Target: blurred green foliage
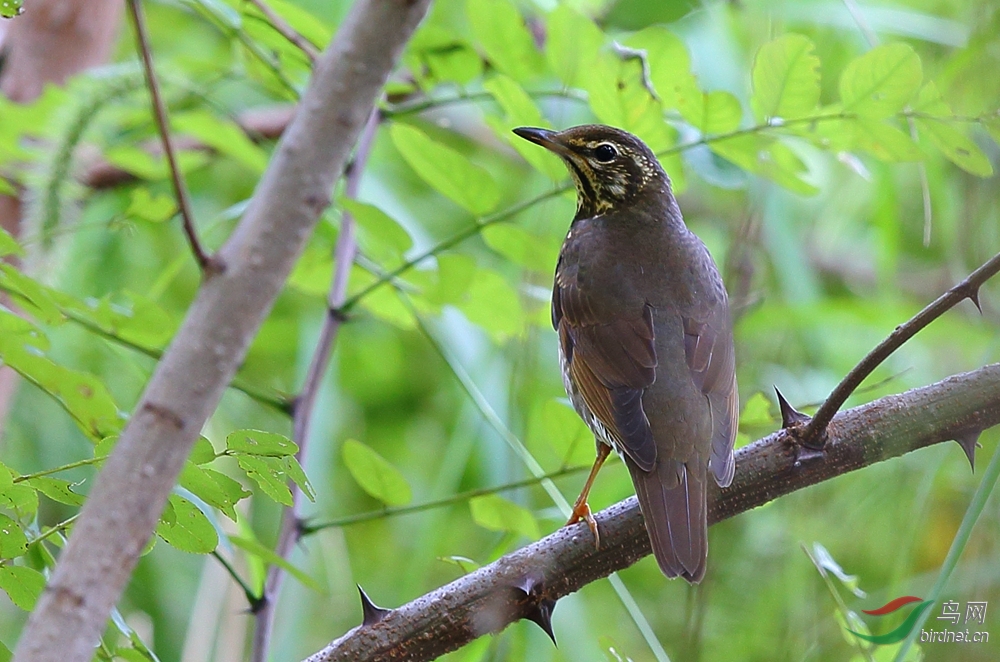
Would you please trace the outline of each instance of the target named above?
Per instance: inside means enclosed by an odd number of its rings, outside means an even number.
[[[416,34],[387,89],[383,117],[356,201],[339,198],[324,217],[218,410],[206,427],[99,650],[100,659],[240,660],[249,635],[248,596],[259,592],[268,563],[292,570],[279,603],[272,660],[299,660],[361,621],[355,583],[386,607],[405,602],[562,525],[554,491],[572,500],[593,457],[593,439],[564,399],[548,309],[551,272],[575,204],[561,164],[508,132],[522,123],[560,128],[597,120],[634,131],[661,155],[689,224],[706,242],[724,271],[736,313],[738,374],[744,408],[740,444],[775,429],[774,384],[800,409],[818,403],[865,352],[933,298],[1000,249],[1000,211],[994,173],[1000,158],[1000,8],[988,0],[911,0],[890,5],[822,0],[721,2],[440,0]],[[0,253],[21,256],[23,268],[3,265],[0,286],[23,316],[0,310],[0,358],[24,377],[6,417],[0,453],[0,661],[14,642],[96,473],[198,286],[199,274],[178,227],[165,162],[146,148],[157,137],[130,37],[123,33],[116,64],[50,90],[29,108],[0,101],[0,193],[26,188],[30,219],[19,240],[0,233]],[[862,650],[843,627],[863,628],[857,614],[903,594],[928,595],[979,481],[955,445],[938,446],[825,483],[713,527],[708,575],[699,588],[665,580],[648,558],[620,574],[646,622],[674,660],[891,660],[895,649]],[[203,241],[217,248],[235,226],[274,147],[236,124],[244,111],[294,101],[308,80],[309,59],[271,27],[254,5],[234,0],[178,0],[149,5],[150,28],[175,132],[200,142],[180,155]],[[559,602],[554,619],[558,650],[536,626],[522,622],[447,657],[451,660],[654,660],[650,646],[610,583],[600,581]],[[850,405],[997,361],[1000,287],[988,283],[981,296],[983,315],[966,303],[936,322],[885,362]],[[356,220],[361,253],[351,273],[345,315],[300,467],[287,413],[313,354],[333,270],[332,251],[347,212]],[[943,598],[1000,603],[1000,518],[995,494],[968,541]],[[297,31],[322,48],[334,33],[349,3],[268,2]],[[286,563],[273,554],[281,505],[290,503],[289,478],[316,499],[302,506],[307,535]],[[920,644],[909,660],[993,660],[1000,656],[1000,621],[987,609],[992,644]],[[114,189],[88,190],[75,182],[89,150],[135,177]],[[614,460],[601,474],[589,502],[602,507],[631,493],[627,472]],[[997,450],[995,430],[984,435],[983,457]],[[240,586],[208,551],[228,560]]]

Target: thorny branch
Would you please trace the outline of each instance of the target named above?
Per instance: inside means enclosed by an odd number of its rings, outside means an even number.
[[[603,542],[598,551],[584,523],[562,528],[547,537],[392,611],[365,604],[363,623],[312,656],[306,662],[348,661],[358,662],[431,660],[484,634],[498,632],[519,619],[532,620],[551,633],[551,614],[558,599],[637,561],[650,553],[649,541],[636,500],[631,497],[597,514]],[[709,523],[714,524],[811,485],[946,440],[967,438],[1000,423],[1000,363],[971,372],[953,376],[935,384],[888,397],[838,414],[831,425],[825,452],[801,459],[796,439],[785,428],[738,450],[735,483],[723,490],[712,485],[709,498]]]
[[[967,278],[950,289],[905,323],[896,327],[890,335],[864,357],[842,380],[822,405],[811,420],[797,434],[804,445],[814,448],[823,448],[827,428],[836,413],[848,398],[875,369],[897,349],[926,326],[963,300],[970,299],[981,312],[978,295],[980,287],[1000,270],[1000,254],[997,254],[970,274]]]

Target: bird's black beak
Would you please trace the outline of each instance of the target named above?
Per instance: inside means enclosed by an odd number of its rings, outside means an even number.
[[[569,155],[570,151],[559,139],[559,133],[548,129],[531,127],[520,127],[512,129],[513,133],[524,139],[539,145],[557,154],[565,156]]]

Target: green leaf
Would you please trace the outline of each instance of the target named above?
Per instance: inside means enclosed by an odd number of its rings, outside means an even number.
[[[499,201],[499,189],[489,173],[449,147],[435,141],[415,127],[395,122],[390,129],[390,135],[396,147],[407,162],[422,179],[435,189],[473,214],[482,215],[493,209]]]
[[[540,534],[537,522],[533,514],[528,510],[495,494],[471,498],[469,504],[473,520],[479,525],[490,530],[514,532],[533,540],[538,538]]]
[[[10,599],[18,608],[30,612],[34,607],[45,586],[45,578],[39,571],[23,566],[0,566],[0,590],[6,592]]]
[[[529,96],[517,82],[507,76],[497,75],[485,82],[484,87],[495,99],[505,113],[505,120],[501,121],[494,117],[486,117],[487,121],[499,137],[511,146],[531,165],[554,181],[559,181],[566,178],[566,170],[560,159],[550,152],[529,143],[511,133],[512,128],[522,126],[550,127],[541,112]]]
[[[303,469],[297,459],[293,456],[289,456],[282,458],[285,472],[300,489],[305,496],[311,501],[315,502],[316,493]]]
[[[921,89],[916,108],[925,114],[914,118],[914,122],[918,130],[924,135],[952,162],[973,175],[988,177],[993,174],[993,168],[989,160],[972,140],[952,121],[948,119],[952,113],[950,107],[940,96],[935,84],[931,81]],[[938,114],[939,118],[926,116]]]
[[[94,375],[70,369],[54,363],[38,352],[39,338],[37,330],[24,320],[10,313],[0,311],[0,356],[6,364],[54,398],[74,419],[82,430],[95,443],[120,431],[123,419],[104,384]]]
[[[156,662],[152,657],[135,648],[119,648],[115,651],[114,658],[114,662]]]
[[[592,64],[605,41],[605,35],[592,20],[566,4],[559,4],[549,16],[546,25],[545,55],[549,67],[567,87],[584,87]]]
[[[521,332],[524,324],[524,313],[516,292],[499,273],[486,269],[479,269],[469,284],[465,299],[457,305],[470,321],[480,326],[499,342]]]
[[[277,502],[289,507],[293,505],[292,495],[287,483],[288,477],[282,458],[276,457],[266,457],[237,453],[235,456],[239,465],[260,488],[263,492]]]
[[[189,456],[189,460],[199,465],[208,463],[216,459],[217,455],[211,442],[203,436],[199,436],[195,443]]]
[[[922,160],[924,155],[919,146],[905,133],[894,126],[885,122],[867,119],[860,119],[855,122],[854,141],[858,147],[867,151],[880,160],[891,162],[909,162]]]
[[[412,493],[409,485],[404,476],[390,463],[368,446],[354,439],[348,439],[343,443],[342,454],[346,466],[354,479],[365,492],[389,506],[400,506],[409,503],[412,498]]]
[[[758,118],[764,120],[774,117],[789,119],[806,116],[816,108],[820,97],[820,60],[814,53],[814,44],[809,38],[797,34],[786,34],[760,47],[757,53],[752,70],[753,91],[750,104]]]
[[[720,134],[729,133],[738,128],[742,115],[742,109],[737,98],[728,92],[722,91],[712,91],[696,96],[684,96],[679,99],[679,109],[683,117],[696,128],[704,134]]]
[[[805,166],[789,148],[782,143],[758,134],[744,134],[712,142],[710,146],[713,151],[745,170],[771,179],[789,190],[805,195],[812,195],[819,191],[816,187],[801,179],[798,174],[805,172]]]
[[[687,48],[681,39],[663,27],[655,26],[646,28],[629,37],[625,42],[626,46],[644,51],[649,65],[651,81],[665,109],[676,109],[680,107],[682,98],[691,103],[690,99],[701,94],[691,71],[691,61]]]
[[[9,662],[12,658],[12,654],[10,650],[0,641],[0,662]],[[2,1],[8,1],[4,0]]]
[[[544,62],[535,45],[534,40],[517,9],[508,0],[468,0],[466,4],[466,13],[474,36],[485,52],[488,59],[497,69],[518,80],[525,80],[538,77],[544,69]]]
[[[413,72],[415,78],[426,87],[431,87],[436,83],[454,82],[462,85],[467,84],[481,76],[483,68],[482,60],[478,53],[454,31],[428,21],[418,31],[408,46],[404,60]],[[425,77],[425,73],[429,73],[429,77]]]
[[[990,177],[993,173],[993,168],[988,158],[970,138],[961,130],[954,125],[943,120],[918,118],[914,120],[919,131],[928,136],[932,143],[953,163],[969,173],[983,178]]]
[[[13,483],[13,480],[18,475],[0,462],[0,507],[8,509],[14,512],[20,517],[27,519],[33,518],[38,508],[38,499],[36,490],[22,483]]]
[[[920,58],[909,45],[901,43],[894,43],[877,47],[849,63],[842,72],[839,88],[844,112],[856,113],[861,116],[879,119],[887,117],[902,110],[919,89],[922,79],[922,70]]]
[[[249,429],[235,430],[227,436],[226,447],[228,451],[261,456],[278,457],[293,455],[298,452],[298,446],[285,436],[275,433]]]
[[[518,265],[546,274],[553,273],[559,252],[561,241],[553,236],[540,238],[513,224],[494,224],[483,229],[481,235],[488,246]]]
[[[2,0],[0,3],[0,17],[8,19],[18,16],[23,12],[23,0]]]
[[[220,154],[231,158],[245,167],[254,175],[261,175],[267,166],[268,158],[264,150],[249,139],[245,132],[232,121],[219,118],[206,110],[196,110],[171,116],[170,121],[175,130],[191,135]]]
[[[412,247],[412,240],[409,233],[394,219],[377,207],[346,198],[341,198],[340,203],[344,209],[352,215],[358,227],[358,242],[361,249],[366,255],[385,266],[394,266],[401,261],[404,253]]]
[[[592,64],[592,70],[586,80],[589,103],[595,115],[604,123],[625,129],[639,136],[655,153],[674,145],[673,134],[663,118],[662,106],[644,86],[641,62],[634,59],[622,59],[611,53],[602,53]]]
[[[43,285],[20,271],[11,264],[0,264],[0,287],[15,297],[17,301],[32,317],[48,324],[57,324],[63,321],[63,317],[60,312],[48,289]]]
[[[323,592],[320,584],[303,571],[290,562],[259,542],[250,538],[237,535],[231,535],[227,538],[237,547],[269,564],[279,566],[294,576],[305,586],[317,592]]]
[[[992,117],[986,117],[982,118],[983,123],[994,141],[1000,144],[1000,117],[994,116]]]
[[[17,241],[4,229],[0,227],[0,256],[8,255],[12,254],[22,256],[25,254],[23,249]],[[15,195],[16,191],[13,190],[9,191],[0,191],[0,194],[6,194]],[[0,178],[0,182],[3,182],[2,178]]]
[[[130,202],[124,214],[130,217],[153,223],[158,223],[170,220],[178,211],[178,207],[172,197],[164,194],[152,195],[147,187],[141,185],[132,191]]]
[[[663,105],[654,98],[644,84],[641,63],[635,59],[624,60],[610,53],[602,53],[593,63],[587,82],[588,101],[594,113],[602,122],[628,130],[642,139],[655,153],[659,153],[676,144],[677,131],[663,120]],[[674,154],[660,160],[672,181],[674,193],[681,193],[685,187],[684,174],[679,154]]]
[[[151,349],[161,349],[174,334],[178,321],[161,306],[142,295],[125,290],[114,295],[109,294],[96,300],[83,301],[57,290],[46,288],[46,293],[55,302],[60,314],[100,330],[108,334],[139,346]]]
[[[250,495],[239,482],[219,472],[200,466],[188,460],[179,478],[179,484],[204,501],[208,504],[217,508],[233,521],[238,520],[234,505],[242,499]]]
[[[81,506],[85,501],[85,497],[71,490],[76,484],[61,479],[57,479],[49,476],[38,476],[21,482],[43,494],[53,501],[64,504],[74,506]]]
[[[172,493],[155,531],[168,544],[182,551],[198,554],[206,554],[215,550],[218,545],[218,536],[214,527],[204,513],[188,500]]]
[[[21,528],[15,520],[1,513],[0,514],[0,559],[11,559],[23,555],[27,550],[27,539]]]

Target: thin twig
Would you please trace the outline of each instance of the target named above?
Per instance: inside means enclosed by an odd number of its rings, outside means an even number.
[[[249,604],[253,605],[257,603],[261,598],[255,594],[253,590],[239,574],[228,560],[216,549],[210,553],[223,567],[230,576],[240,587],[247,599]]]
[[[318,49],[293,28],[263,0],[250,0],[251,3],[256,6],[270,23],[273,28],[287,40],[302,51],[310,61],[314,64],[319,54]]]
[[[204,250],[200,243],[195,230],[189,196],[179,169],[170,133],[166,109],[162,99],[152,60],[151,52],[140,0],[129,0],[128,4],[136,35],[137,42],[144,68],[158,130],[160,134],[185,232],[196,260],[203,273],[208,273],[219,268]]]
[[[288,93],[291,99],[299,99],[302,93],[284,72],[273,54],[267,51],[246,33],[241,24],[232,22],[228,7],[224,4],[187,0],[183,2],[199,13],[218,29],[225,37],[237,39],[275,78]]]
[[[827,427],[839,409],[860,385],[885,359],[927,325],[964,299],[969,299],[981,310],[978,295],[980,286],[1000,271],[1000,254],[997,254],[905,323],[899,326],[884,340],[864,357],[842,380],[798,436],[803,445],[816,448],[823,446]]]
[[[405,115],[414,114],[436,109],[449,105],[493,100],[494,96],[488,92],[461,92],[453,96],[430,98],[422,98],[415,101],[404,102],[390,105],[383,109],[383,114],[386,118],[390,119]],[[575,101],[586,102],[587,98],[582,92],[570,89],[555,90],[527,91],[528,96],[536,99],[545,98],[561,98]]]
[[[479,496],[484,496],[536,485],[544,481],[588,471],[591,465],[580,465],[561,468],[553,472],[493,487],[473,489],[436,500],[412,505],[386,508],[364,512],[314,524],[302,524],[301,535],[306,536],[325,529],[342,527],[373,520],[419,512],[460,503]]]
[[[101,327],[91,320],[79,315],[71,309],[57,305],[60,313],[65,316],[67,320],[79,326],[85,330],[133,351],[137,352],[154,360],[159,360],[162,356],[164,350],[153,348],[134,342]],[[264,390],[241,378],[237,377],[231,380],[229,387],[241,392],[250,398],[283,414],[290,415],[292,408],[290,396],[275,390]]]
[[[340,231],[334,253],[335,269],[328,298],[328,308],[303,386],[293,405],[293,439],[299,447],[297,458],[302,461],[308,442],[311,417],[328,364],[330,355],[344,317],[336,312],[345,299],[348,279],[357,249],[354,219],[346,211],[342,218]],[[275,563],[269,568],[263,594],[254,608],[255,622],[250,662],[265,662],[268,655],[277,598],[285,576],[284,569]],[[380,118],[377,107],[372,112],[358,142],[354,160],[348,167],[345,188],[346,197],[356,197]],[[275,553],[284,559],[301,536],[301,524],[298,513],[302,490],[291,480],[288,484],[292,494],[292,506],[283,509],[279,535]]]

